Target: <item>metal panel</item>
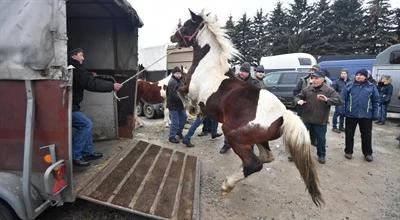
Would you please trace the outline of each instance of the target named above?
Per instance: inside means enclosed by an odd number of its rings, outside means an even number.
[[[118,132],[116,103],[112,93],[100,93],[85,91],[84,94],[84,98],[81,104],[81,111],[85,113],[93,122],[93,136],[94,140],[100,140],[118,138]]]
[[[128,148],[123,154],[119,154],[119,158],[114,158],[98,173],[90,181],[86,181],[84,186],[78,189],[78,197],[89,201],[145,216],[157,219],[199,219],[199,201],[200,168],[198,158],[170,149],[164,148],[140,140],[134,147]]]
[[[33,147],[32,168],[34,172],[43,172],[47,167],[42,158],[48,151],[44,150],[40,150],[40,146],[55,144],[57,155],[59,159],[69,160],[68,119],[68,102],[69,92],[65,90],[63,81],[47,80],[41,81],[34,81],[32,86],[33,90],[36,95],[35,106],[35,118],[33,140]],[[0,155],[0,169],[14,170],[21,171],[23,166],[23,155],[25,134],[26,100],[25,85],[23,81],[0,81],[0,148],[2,153]]]

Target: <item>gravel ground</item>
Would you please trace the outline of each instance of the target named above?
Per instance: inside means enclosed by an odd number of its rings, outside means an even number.
[[[323,207],[319,208],[313,204],[298,171],[292,163],[287,161],[287,155],[280,139],[269,143],[276,159],[271,163],[265,164],[261,171],[252,175],[237,185],[233,191],[225,197],[221,195],[220,187],[224,178],[240,169],[241,164],[240,160],[232,150],[222,156],[218,152],[223,143],[223,136],[212,141],[210,137],[197,137],[198,130],[193,138],[194,148],[187,148],[182,144],[172,144],[167,141],[168,129],[163,127],[162,119],[145,120],[145,126],[135,131],[135,138],[182,151],[197,156],[201,159],[200,211],[201,219],[227,219],[231,220],[256,219],[367,219],[400,219],[400,149],[395,138],[399,132],[399,128],[395,126],[400,123],[398,116],[390,114],[391,118],[384,126],[373,125],[373,140],[374,160],[371,164],[364,160],[361,150],[359,132],[357,131],[355,141],[355,150],[352,161],[345,159],[343,154],[344,144],[344,134],[333,133],[328,126],[327,143],[327,163],[323,165],[317,163],[322,193],[326,203]],[[49,209],[37,219],[146,219],[144,218],[90,203],[78,199],[74,204],[67,204],[62,207]]]

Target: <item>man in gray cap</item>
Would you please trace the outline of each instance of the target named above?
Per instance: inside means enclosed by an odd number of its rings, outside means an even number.
[[[266,89],[266,87],[263,81],[263,79],[265,75],[264,69],[263,65],[260,65],[255,68],[255,78],[252,79],[252,84],[257,87],[261,89]]]
[[[324,73],[321,71],[317,71],[310,74],[310,78],[311,84],[300,91],[300,92],[295,98],[295,102],[299,105],[303,107],[303,113],[301,117],[303,121],[310,133],[312,135],[316,138],[317,142],[317,151],[318,159],[319,163],[324,164],[326,161],[325,157],[326,155],[326,135],[329,113],[331,105],[341,105],[342,101],[340,96],[334,89],[329,86],[325,85]]]

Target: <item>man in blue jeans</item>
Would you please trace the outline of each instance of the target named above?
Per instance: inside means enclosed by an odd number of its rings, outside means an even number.
[[[190,142],[191,138],[194,134],[196,130],[202,123],[206,118],[205,116],[200,116],[200,114],[192,124],[188,131],[188,132],[184,137],[182,143],[184,144],[188,147],[194,147],[194,145]],[[221,133],[217,133],[218,123],[217,121],[210,119],[211,126],[210,124],[211,130],[211,138],[214,139],[222,135]]]
[[[170,112],[170,117],[171,121],[169,137],[169,142],[174,143],[179,143],[179,141],[176,137],[178,136],[181,139],[183,139],[182,131],[186,122],[187,116],[182,102],[178,94],[178,90],[181,84],[181,79],[182,75],[181,71],[179,67],[175,67],[172,71],[172,75],[170,81],[168,82],[168,86],[166,91],[167,99],[167,107]]]
[[[118,91],[123,85],[99,78],[95,78],[92,73],[87,71],[83,66],[84,59],[84,50],[77,48],[70,52],[69,63],[70,65],[74,66],[73,77],[73,100],[72,98],[73,106],[72,112],[73,142],[73,164],[77,166],[90,166],[89,160],[98,159],[102,157],[102,153],[94,151],[92,137],[92,122],[85,114],[80,111],[80,104],[83,99],[84,89],[96,92],[105,92]]]
[[[322,71],[318,71],[310,74],[310,85],[302,89],[300,93],[294,98],[297,104],[303,107],[303,111],[301,115],[302,120],[307,128],[311,134],[313,134],[317,141],[317,148],[318,162],[322,164],[326,163],[326,136],[327,126],[330,108],[331,105],[341,105],[343,102],[340,96],[334,89],[329,86],[325,84],[325,75]]]

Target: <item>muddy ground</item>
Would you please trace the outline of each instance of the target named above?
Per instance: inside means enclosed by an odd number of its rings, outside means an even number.
[[[200,212],[201,218],[206,220],[221,219],[237,220],[250,219],[347,219],[400,219],[400,149],[395,138],[400,131],[396,125],[400,123],[399,115],[392,114],[388,122],[383,126],[373,124],[373,139],[374,161],[370,163],[365,161],[361,151],[359,132],[357,131],[355,141],[355,148],[352,161],[344,158],[344,133],[338,134],[331,131],[329,125],[327,137],[327,163],[323,165],[317,163],[322,193],[326,203],[323,207],[319,208],[313,204],[309,195],[305,190],[305,186],[294,164],[288,161],[281,139],[269,143],[276,159],[272,163],[266,164],[260,172],[252,175],[243,181],[229,194],[223,197],[220,191],[221,184],[225,177],[240,169],[240,160],[232,150],[224,155],[217,153],[223,142],[223,136],[212,141],[210,137],[198,137],[199,128],[192,140],[195,148],[187,148],[182,144],[172,144],[167,141],[168,129],[164,128],[161,119],[145,120],[145,126],[136,130],[135,137],[159,145],[180,150],[199,157],[201,161]],[[146,219],[141,217],[86,202],[78,199],[74,204],[68,204],[63,207],[50,209],[41,215],[38,219]]]

